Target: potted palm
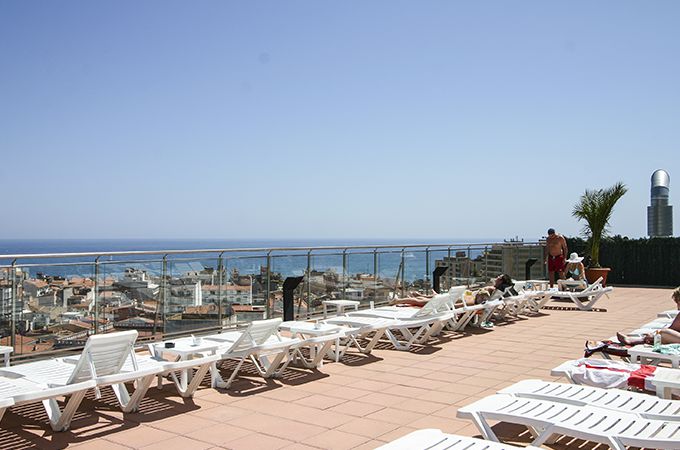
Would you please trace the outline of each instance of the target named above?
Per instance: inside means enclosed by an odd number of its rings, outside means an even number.
[[[587,240],[587,250],[592,260],[586,271],[586,277],[589,283],[594,282],[601,276],[605,285],[608,273],[610,269],[601,267],[599,262],[601,238],[606,235],[610,219],[615,205],[622,196],[627,192],[627,188],[621,181],[608,188],[586,190],[572,210],[572,215],[576,218],[585,222],[583,233]]]

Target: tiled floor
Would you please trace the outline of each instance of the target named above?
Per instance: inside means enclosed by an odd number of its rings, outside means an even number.
[[[328,363],[318,372],[294,369],[287,371],[283,380],[266,381],[246,373],[228,392],[202,387],[193,399],[183,400],[168,386],[162,390],[152,389],[139,414],[122,414],[109,396],[101,400],[86,399],[69,432],[51,433],[40,405],[13,409],[4,416],[0,433],[0,448],[63,448],[68,447],[106,449],[136,448],[165,450],[222,448],[237,449],[370,449],[419,428],[435,428],[466,435],[479,435],[469,422],[455,418],[457,407],[469,403],[513,382],[531,377],[550,379],[549,370],[564,360],[580,357],[586,338],[607,338],[620,329],[632,329],[656,317],[656,312],[673,308],[669,289],[616,288],[610,299],[604,298],[595,306],[606,311],[583,312],[570,309],[550,309],[542,315],[501,324],[490,331],[477,330],[467,334],[446,334],[441,341],[409,353],[391,350],[386,346],[370,355],[355,355],[343,363]],[[510,441],[524,443],[528,441],[526,429],[500,424],[493,429]],[[576,440],[563,439],[549,447],[557,449],[607,448]],[[569,307],[568,303],[552,302],[550,306]]]

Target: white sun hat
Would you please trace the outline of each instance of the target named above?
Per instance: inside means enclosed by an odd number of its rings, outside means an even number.
[[[569,257],[569,259],[565,262],[570,263],[577,263],[581,262],[584,258],[583,257],[579,257],[577,253],[576,252],[572,252]]]

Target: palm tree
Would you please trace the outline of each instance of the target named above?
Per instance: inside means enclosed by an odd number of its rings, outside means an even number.
[[[600,267],[599,262],[599,254],[601,238],[607,233],[607,229],[614,207],[617,202],[627,191],[627,187],[621,182],[617,182],[614,186],[604,189],[586,190],[572,211],[572,215],[578,219],[586,222],[582,233],[588,238],[588,247],[591,257],[591,262],[590,267]]]

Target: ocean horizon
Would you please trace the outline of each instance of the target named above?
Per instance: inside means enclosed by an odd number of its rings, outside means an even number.
[[[36,239],[1,239],[0,244],[0,267],[12,265],[12,260],[1,255],[33,255],[45,253],[98,253],[136,251],[191,250],[336,246],[434,244],[472,244],[500,242],[504,239],[430,240],[402,239],[242,239]],[[46,259],[26,257],[17,259],[17,265],[31,274],[41,273],[62,276],[93,277],[93,257],[71,257],[65,256]],[[160,255],[121,255],[100,259],[101,274],[121,275],[127,267],[135,267],[157,274],[161,271]],[[218,266],[217,254],[188,253],[172,256],[169,269],[174,275]],[[271,270],[287,276],[301,276],[307,266],[306,252],[293,252],[289,254],[273,254]],[[266,265],[266,258],[262,252],[243,253],[224,255],[224,264],[229,268],[235,268],[245,274],[258,274],[262,266]],[[406,279],[412,280],[429,276],[425,272],[425,252],[419,249],[406,252],[407,262],[404,269]],[[333,270],[339,273],[343,272],[342,253],[334,251],[315,253],[312,257],[312,268],[316,270]],[[385,276],[396,276],[401,260],[399,249],[379,253],[378,271]],[[372,273],[373,269],[373,252],[359,252],[349,254],[347,265],[350,272]],[[442,259],[447,253],[446,249],[432,250],[429,256],[434,259]],[[483,252],[479,250],[471,250],[471,256],[475,257]]]

